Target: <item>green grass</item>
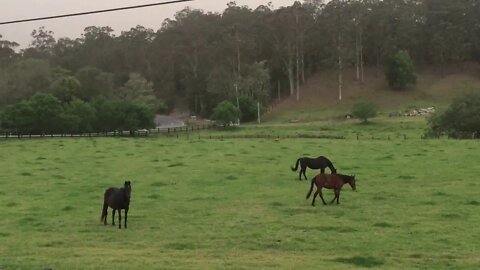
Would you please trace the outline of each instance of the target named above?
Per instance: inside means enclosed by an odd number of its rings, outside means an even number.
[[[57,269],[374,269],[478,269],[480,265],[480,214],[478,173],[480,169],[478,141],[419,140],[424,123],[411,120],[404,128],[394,128],[398,123],[382,120],[375,124],[363,126],[350,122],[313,124],[281,127],[277,126],[249,127],[234,132],[253,134],[257,131],[286,133],[293,132],[316,132],[326,125],[333,125],[332,129],[324,132],[354,132],[361,130],[383,135],[409,131],[412,138],[387,140],[355,139],[351,136],[343,140],[307,139],[257,140],[199,140],[195,137],[136,139],[76,139],[0,140],[0,213],[0,269],[42,269],[47,266]],[[346,188],[342,191],[339,205],[311,207],[305,198],[310,182],[297,180],[298,174],[288,169],[298,157],[324,155],[330,157],[340,172],[357,175],[357,193]],[[108,186],[119,186],[127,179],[132,181],[132,198],[128,229],[122,230],[99,223],[103,193]],[[330,200],[334,195],[327,191],[323,195]],[[308,169],[307,176],[312,177],[315,173]]]

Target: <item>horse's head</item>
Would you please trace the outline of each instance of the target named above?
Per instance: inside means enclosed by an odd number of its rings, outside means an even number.
[[[125,181],[124,186],[125,194],[128,200],[130,201],[131,193],[131,182],[129,181]]]
[[[349,176],[349,182],[348,182],[352,189],[353,190],[355,191],[356,190],[355,175],[351,176]]]

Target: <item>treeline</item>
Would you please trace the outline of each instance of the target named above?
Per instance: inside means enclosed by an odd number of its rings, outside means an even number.
[[[37,93],[28,99],[6,107],[0,116],[0,120],[2,127],[6,131],[18,134],[76,134],[92,132],[133,131],[144,128],[150,128],[154,127],[153,119],[154,115],[152,110],[146,106],[137,103],[116,99],[109,99],[102,97],[97,97],[89,102],[74,98],[67,103],[63,103],[57,98],[51,94]]]
[[[325,4],[321,1],[309,0],[278,9],[268,5],[251,9],[231,2],[221,15],[187,8],[177,13],[173,19],[165,20],[157,31],[138,26],[115,36],[111,27],[86,27],[81,37],[75,39],[63,38],[56,40],[52,32],[42,28],[32,31],[32,45],[20,52],[15,51],[16,43],[0,39],[0,106],[17,103],[39,92],[49,93],[66,105],[75,99],[89,103],[100,95],[147,106],[157,112],[172,109],[176,100],[186,100],[193,114],[210,116],[215,106],[224,100],[230,100],[235,104],[238,97],[246,97],[264,104],[283,96],[294,96],[301,99],[301,86],[309,75],[323,69],[337,69],[339,76],[339,96],[341,100],[342,72],[347,67],[355,67],[358,80],[363,81],[363,66],[381,66],[398,51],[406,51],[416,64],[434,64],[441,68],[453,62],[480,59],[480,2],[475,0],[333,0]]]

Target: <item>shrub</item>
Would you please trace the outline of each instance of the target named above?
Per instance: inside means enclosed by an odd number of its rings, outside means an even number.
[[[229,126],[230,124],[235,122],[239,119],[240,115],[240,111],[229,101],[225,100],[220,103],[215,107],[212,115],[211,118],[216,121],[218,125],[225,126]]]
[[[399,51],[393,56],[388,60],[385,68],[385,72],[386,78],[390,87],[396,90],[402,90],[406,88],[410,85],[416,84],[416,77],[414,64],[408,53],[404,51]]]
[[[355,103],[352,109],[352,115],[356,118],[361,119],[363,123],[367,123],[368,119],[371,118],[375,117],[377,114],[377,107],[375,104],[368,102],[357,102],[359,103]]]
[[[242,122],[247,122],[255,120],[257,116],[257,103],[254,99],[250,97],[243,96],[239,98],[239,105],[241,114],[241,118],[240,118]]]
[[[446,111],[442,113],[436,113],[428,121],[430,127],[426,135],[429,136],[437,136],[446,135],[453,138],[469,138],[480,135],[480,93],[470,93],[457,98],[452,103]]]

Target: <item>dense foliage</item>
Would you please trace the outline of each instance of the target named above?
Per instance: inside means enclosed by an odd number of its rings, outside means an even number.
[[[432,116],[429,121],[430,127],[427,135],[432,136],[437,136],[446,135],[453,138],[476,138],[480,137],[480,93],[472,93],[460,97],[453,101],[449,107],[445,112]]]
[[[218,102],[247,96],[266,105],[274,96],[300,96],[301,85],[310,74],[325,68],[338,68],[340,82],[342,70],[347,66],[357,67],[357,80],[363,80],[363,65],[382,65],[399,51],[406,51],[415,64],[434,64],[442,68],[452,62],[480,59],[480,3],[469,0],[354,0],[350,1],[332,0],[325,4],[319,0],[310,0],[275,9],[270,3],[253,9],[230,2],[222,14],[187,8],[177,13],[173,19],[166,19],[158,30],[137,26],[116,36],[109,26],[90,26],[84,29],[82,36],[76,39],[62,38],[56,40],[52,32],[42,27],[32,32],[32,44],[27,48],[16,52],[17,43],[0,38],[0,108],[29,98],[37,92],[50,92],[64,103],[76,98],[88,103],[99,96],[139,102],[159,112],[174,108],[177,101],[187,102],[192,114],[210,116]]]
[[[353,105],[352,111],[352,115],[356,118],[360,119],[363,123],[367,123],[369,118],[374,118],[377,114],[377,107],[375,104],[368,102],[358,102]]]
[[[415,84],[416,82],[415,68],[412,60],[407,52],[403,51],[400,51],[390,58],[387,63],[385,69],[386,78],[391,88],[398,90],[402,90],[406,88],[411,85]]]
[[[122,131],[126,130],[131,131],[137,130],[143,128],[149,128],[153,127],[153,111],[145,105],[127,101],[115,99],[106,99],[102,97],[96,98],[90,102],[85,102],[76,98],[67,103],[63,103],[57,98],[50,94],[38,93],[27,100],[24,100],[16,104],[7,106],[0,116],[0,122],[3,128],[15,133],[26,134],[83,133],[89,132],[112,131],[117,130]]]
[[[212,115],[211,118],[216,121],[217,124],[224,127],[230,126],[238,121],[240,116],[240,110],[236,107],[229,101],[223,101],[220,103],[215,107]]]

